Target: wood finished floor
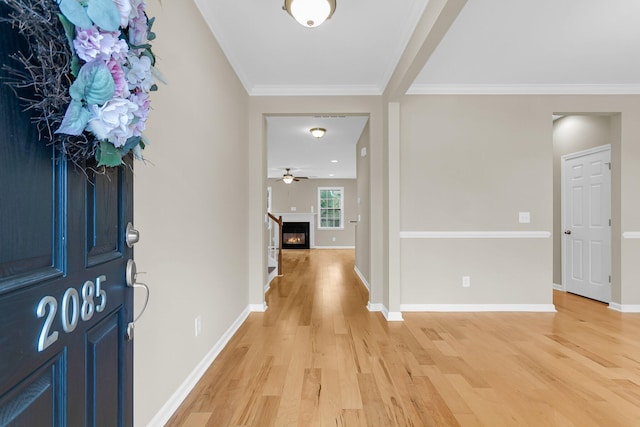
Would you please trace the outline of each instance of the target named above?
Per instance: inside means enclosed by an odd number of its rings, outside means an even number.
[[[172,426],[477,426],[640,426],[640,315],[612,312],[606,305],[565,293],[556,293],[553,298],[559,313],[404,313],[405,322],[387,323],[380,313],[371,313],[366,310],[367,292],[353,272],[353,250],[305,250],[284,252],[285,276],[275,279],[267,296],[268,311],[251,314],[167,425]]]

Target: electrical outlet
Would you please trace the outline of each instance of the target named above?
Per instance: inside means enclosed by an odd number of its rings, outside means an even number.
[[[196,337],[200,335],[202,330],[201,316],[199,314],[195,319],[195,335]]]
[[[518,215],[519,221],[519,223],[531,223],[530,212],[519,212],[519,217]]]
[[[332,237],[332,241],[335,242],[336,241],[336,237]]]
[[[470,287],[470,276],[462,276],[462,286],[465,287]]]
[[[292,207],[290,208],[292,212],[295,212],[297,209],[297,207]]]

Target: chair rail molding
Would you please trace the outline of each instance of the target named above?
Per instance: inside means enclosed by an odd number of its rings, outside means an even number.
[[[551,238],[551,232],[545,231],[400,231],[400,239],[467,239],[472,238],[476,239],[480,238],[489,239],[494,239],[498,238],[503,239],[528,238]]]

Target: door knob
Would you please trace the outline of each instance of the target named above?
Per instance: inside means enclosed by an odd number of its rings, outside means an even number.
[[[129,287],[133,287],[135,285],[137,277],[137,270],[135,260],[134,262],[131,258],[127,261],[126,270],[126,282]]]
[[[571,230],[566,230],[564,233],[564,234],[569,235],[573,234],[572,233]]]
[[[133,227],[132,223],[129,222],[126,227],[125,240],[128,247],[132,249],[133,245],[139,241],[139,232],[135,229]]]

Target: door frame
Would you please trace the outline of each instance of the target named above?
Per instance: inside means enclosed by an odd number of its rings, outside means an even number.
[[[575,158],[606,151],[611,152],[612,148],[611,144],[607,144],[564,155],[560,157],[561,167],[561,194],[560,198],[561,206],[561,234],[567,229],[566,218],[566,200],[566,165],[567,161]],[[567,291],[566,275],[567,271],[566,246],[566,239],[561,238],[561,277],[562,281],[561,286],[561,290],[565,292]],[[612,216],[613,203],[612,199],[613,187],[613,180],[610,174],[609,187],[609,192],[610,216]],[[612,263],[612,253],[613,249],[612,244],[612,231],[609,236],[610,259],[609,266],[609,274],[612,275],[613,266]],[[610,166],[612,161],[612,157],[610,153]],[[614,285],[610,282],[611,287]]]

